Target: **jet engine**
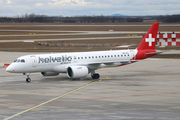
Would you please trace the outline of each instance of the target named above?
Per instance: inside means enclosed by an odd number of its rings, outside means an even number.
[[[67,73],[68,77],[71,78],[83,78],[87,76],[89,72],[87,67],[85,66],[70,66],[69,68],[68,66]]]
[[[56,76],[60,74],[56,72],[55,72],[42,72],[40,73],[44,76]]]

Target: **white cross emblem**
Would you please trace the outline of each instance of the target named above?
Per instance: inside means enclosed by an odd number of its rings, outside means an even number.
[[[155,42],[155,38],[152,38],[152,34],[149,34],[149,38],[146,38],[145,41],[148,42],[149,42],[149,46],[152,46],[152,42]]]

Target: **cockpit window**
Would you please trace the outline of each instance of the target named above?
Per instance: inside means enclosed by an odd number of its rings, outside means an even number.
[[[25,63],[25,60],[23,59],[17,59],[13,62],[17,63],[22,62],[20,63]]]
[[[20,61],[24,63],[26,61],[24,59],[20,59],[22,60]]]
[[[13,62],[17,62],[17,58],[16,60]]]
[[[21,61],[19,60],[21,59],[17,59],[13,62],[17,62],[16,63]]]

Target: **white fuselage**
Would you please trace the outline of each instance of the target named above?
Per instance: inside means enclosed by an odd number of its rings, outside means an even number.
[[[7,68],[8,73],[9,72],[20,73],[24,73],[43,72],[47,72],[47,71],[51,72],[66,73],[67,71],[67,67],[72,66],[85,66],[89,68],[87,69],[95,70],[99,68],[106,67],[120,66],[121,65],[125,63],[131,63],[131,61],[136,54],[137,54],[137,50],[136,49],[134,50],[117,50],[88,52],[82,52],[62,53],[43,54],[37,55],[28,55],[20,57]]]

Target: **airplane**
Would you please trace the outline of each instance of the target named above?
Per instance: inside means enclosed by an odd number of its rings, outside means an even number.
[[[133,63],[153,56],[157,55],[159,52],[155,49],[156,41],[159,25],[159,23],[153,23],[152,25],[146,34],[137,48],[132,50],[115,50],[103,51],[81,52],[59,53],[44,54],[30,55],[22,56],[18,58],[6,68],[7,73],[8,72],[15,73],[22,73],[27,76],[26,81],[27,82],[31,82],[30,75],[30,73],[39,72],[44,76],[55,76],[60,74],[58,73],[67,73],[68,78],[76,79],[88,77],[87,76],[90,72],[91,74],[92,79],[99,79],[100,75],[99,74],[95,72],[95,70],[106,67],[114,67],[121,66]]]

